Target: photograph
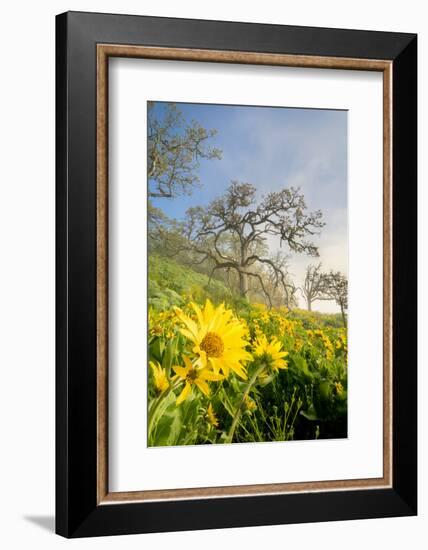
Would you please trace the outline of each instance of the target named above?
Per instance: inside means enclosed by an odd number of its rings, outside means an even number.
[[[169,102],[147,101],[147,174],[147,217],[147,319],[141,318],[142,328],[147,321],[147,363],[148,391],[147,443],[148,447],[269,442],[347,438],[348,370],[347,366],[348,272],[348,112],[344,110]]]

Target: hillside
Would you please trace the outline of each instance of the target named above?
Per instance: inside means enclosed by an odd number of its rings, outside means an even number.
[[[222,283],[216,279],[212,279],[208,288],[208,276],[197,272],[168,258],[156,255],[151,255],[149,269],[148,300],[149,305],[158,310],[166,310],[173,306],[178,306],[186,304],[190,301],[203,302],[207,297],[216,303],[223,301],[228,302],[233,301],[233,297],[229,289]]]
[[[148,294],[148,304],[157,311],[169,310],[174,306],[185,306],[190,300],[202,304],[207,297],[214,303],[224,302],[239,312],[248,311],[248,304],[234,294],[220,281],[213,278],[208,286],[208,276],[200,273],[169,258],[157,255],[150,255]],[[343,327],[340,314],[327,314],[314,311],[310,312],[299,309],[294,309],[287,314],[290,319],[300,319],[305,327],[309,328],[314,325],[318,326]]]

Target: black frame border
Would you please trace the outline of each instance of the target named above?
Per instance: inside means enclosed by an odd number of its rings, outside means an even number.
[[[67,12],[56,17],[56,533],[66,537],[77,537],[326,521],[415,515],[417,511],[417,162],[417,35],[410,34],[165,18],[73,12]],[[389,489],[369,489],[170,501],[97,504],[96,276],[96,48],[97,43],[154,46],[385,60],[392,61],[393,81],[393,236],[393,486]]]

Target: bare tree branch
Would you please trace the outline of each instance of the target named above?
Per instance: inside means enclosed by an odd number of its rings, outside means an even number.
[[[194,121],[186,123],[182,113],[176,105],[172,103],[167,104],[161,117],[155,109],[155,103],[150,102],[148,106],[148,137],[147,160],[148,196],[154,198],[171,198],[179,194],[190,192],[193,185],[197,184],[199,180],[197,174],[200,159],[221,159],[221,153],[219,149],[210,147],[206,144],[216,135],[216,130],[207,130]]]
[[[303,297],[306,300],[308,312],[312,310],[312,303],[316,300],[331,300],[331,297],[327,293],[327,283],[326,276],[321,271],[321,263],[314,265],[312,264],[307,267],[305,278],[303,284],[299,289]]]
[[[281,260],[279,254],[275,259],[266,255],[267,249],[266,240],[269,235],[275,237],[279,246],[286,245],[290,251],[318,256],[318,248],[307,237],[317,234],[319,229],[324,226],[321,211],[307,212],[305,200],[299,189],[287,188],[267,194],[257,204],[256,197],[256,189],[252,184],[233,181],[224,195],[212,201],[206,208],[198,207],[190,208],[186,214],[186,221],[181,225],[181,230],[187,242],[186,246],[198,255],[202,255],[215,265],[209,280],[217,269],[234,270],[238,275],[241,296],[248,297],[249,287],[248,281],[249,277],[257,280],[270,305],[273,303],[259,267],[267,269],[273,278],[273,288],[283,287],[287,304],[297,291],[286,276],[286,263]]]
[[[337,304],[340,308],[343,322],[345,327],[347,326],[347,320],[346,315],[348,307],[348,281],[345,275],[338,271],[330,271],[326,276],[326,293],[330,298],[335,300]]]

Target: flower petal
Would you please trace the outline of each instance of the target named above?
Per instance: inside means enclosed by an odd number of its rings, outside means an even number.
[[[173,369],[179,377],[183,379],[183,380],[187,378],[186,377],[188,373],[189,368],[182,367],[178,366],[173,366]]]
[[[201,378],[196,378],[194,382],[197,387],[201,390],[201,392],[207,396],[209,396],[210,390],[209,392],[209,387],[206,381]]]
[[[180,405],[183,401],[187,399],[191,390],[191,386],[187,381],[182,391],[179,396],[178,396],[176,401],[176,405]]]
[[[211,381],[219,381],[225,379],[223,378],[225,377],[220,374],[211,371],[207,369],[204,369],[200,371],[199,376],[200,378]]]

